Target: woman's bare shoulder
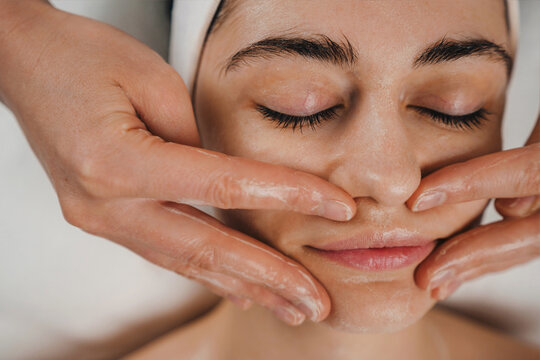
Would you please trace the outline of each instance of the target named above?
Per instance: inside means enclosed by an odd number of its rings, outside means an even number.
[[[449,359],[500,359],[540,360],[540,348],[530,344],[525,343],[502,332],[487,326],[465,316],[443,308],[438,307],[430,312],[429,316],[431,321],[435,324],[446,344],[446,348],[449,353]]]

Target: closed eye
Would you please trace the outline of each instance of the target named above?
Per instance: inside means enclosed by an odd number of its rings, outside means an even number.
[[[276,123],[276,127],[285,128],[291,127],[293,131],[298,128],[302,133],[302,128],[307,125],[313,130],[323,122],[325,121],[334,119],[337,115],[336,109],[343,106],[340,104],[313,114],[305,116],[297,116],[278,112],[261,105],[258,105],[256,109],[266,118]]]
[[[302,133],[302,128],[307,125],[313,130],[323,122],[334,119],[339,114],[335,111],[343,105],[337,105],[313,114],[305,116],[297,116],[278,112],[261,105],[258,105],[256,108],[264,117],[276,123],[276,127],[285,128],[291,127],[293,131],[298,128]],[[451,115],[423,107],[410,105],[409,107],[422,115],[427,115],[433,120],[447,126],[463,130],[478,128],[487,120],[486,116],[491,114],[483,108],[469,114],[459,115]]]
[[[416,106],[408,106],[417,112],[422,115],[426,115],[430,117],[434,120],[447,126],[464,130],[469,129],[480,128],[483,122],[487,120],[486,116],[490,114],[488,111],[482,108],[474,112],[469,114],[459,115],[451,115],[443,113],[430,109],[422,107]]]

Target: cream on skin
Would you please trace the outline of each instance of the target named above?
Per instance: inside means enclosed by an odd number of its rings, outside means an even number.
[[[484,38],[505,48],[509,42],[502,1],[367,1],[345,0],[337,2],[304,0],[293,1],[275,0],[265,1],[241,0],[231,16],[209,37],[202,55],[195,96],[195,110],[203,146],[212,150],[287,166],[315,174],[341,187],[355,198],[358,213],[351,221],[343,223],[287,211],[257,210],[223,210],[218,213],[225,223],[264,242],[305,266],[326,287],[332,302],[331,314],[321,323],[306,322],[296,328],[278,322],[264,309],[257,306],[243,313],[227,305],[224,310],[235,324],[236,333],[244,336],[227,335],[234,349],[265,349],[265,338],[272,337],[272,347],[279,347],[281,356],[293,356],[300,349],[324,358],[332,358],[338,348],[355,355],[395,351],[387,342],[404,345],[421,358],[440,354],[441,341],[422,318],[435,304],[428,291],[419,289],[414,283],[414,271],[420,262],[390,271],[359,271],[325,259],[310,249],[360,233],[381,233],[388,237],[399,238],[399,232],[414,234],[431,239],[441,239],[461,231],[480,216],[486,204],[484,200],[444,206],[420,213],[412,213],[404,204],[417,187],[422,176],[446,165],[496,151],[501,147],[500,128],[508,79],[505,64],[492,56],[472,56],[437,64],[414,66],[413,61],[423,49],[443,39]],[[233,54],[257,41],[276,36],[318,39],[319,33],[341,43],[348,40],[357,53],[357,63],[337,66],[328,62],[291,54],[247,59],[226,72],[222,68]],[[258,110],[260,106],[293,116],[307,116],[335,106],[336,115],[312,128],[308,125],[301,129],[282,128]],[[456,116],[485,109],[485,118],[472,128],[445,125],[417,107]]]

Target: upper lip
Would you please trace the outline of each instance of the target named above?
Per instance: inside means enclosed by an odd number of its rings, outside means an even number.
[[[436,239],[402,229],[396,229],[396,230],[380,232],[364,232],[348,237],[330,241],[322,244],[311,245],[309,246],[321,250],[332,251],[374,248],[395,247],[418,246],[426,245]]]

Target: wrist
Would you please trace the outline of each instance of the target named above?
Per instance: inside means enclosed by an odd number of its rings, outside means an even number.
[[[43,21],[47,22],[46,15],[52,14],[58,11],[45,0],[0,0],[0,101],[8,105],[6,92],[9,84],[13,82],[13,74],[23,70],[25,63],[32,59],[31,53],[36,46],[32,45],[33,40],[37,40],[37,32],[42,32],[39,28],[38,24]]]
[[[0,41],[5,42],[11,35],[15,36],[14,31],[18,25],[24,22],[34,16],[38,15],[47,10],[53,10],[53,8],[48,1],[44,0],[0,0]]]

